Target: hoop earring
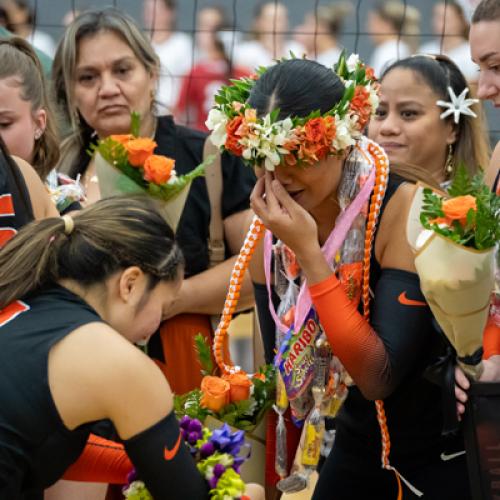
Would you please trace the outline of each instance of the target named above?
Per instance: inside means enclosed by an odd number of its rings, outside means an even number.
[[[448,152],[444,168],[446,177],[450,177],[454,170],[453,155],[453,147],[450,143],[448,146]]]

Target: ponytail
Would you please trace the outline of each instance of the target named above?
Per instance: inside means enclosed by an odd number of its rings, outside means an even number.
[[[142,198],[116,197],[102,200],[83,210],[76,217],[50,218],[28,224],[0,250],[0,310],[15,300],[55,284],[62,279],[70,279],[85,287],[102,283],[115,272],[130,266],[138,266],[149,276],[149,285],[151,289],[161,280],[171,281],[176,279],[183,259],[179,248],[174,240],[173,232],[158,212],[153,201]]]

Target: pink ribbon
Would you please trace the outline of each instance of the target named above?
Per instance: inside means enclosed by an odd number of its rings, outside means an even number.
[[[368,200],[375,184],[375,170],[373,167],[366,181],[355,198],[347,208],[338,216],[335,226],[321,250],[327,262],[331,261],[341,247],[354,220]],[[267,229],[264,239],[264,267],[269,300],[269,309],[275,323],[279,330],[284,333],[288,332],[289,328],[282,323],[276,312],[272,301],[271,280],[272,233]],[[300,330],[312,305],[312,301],[305,277],[300,288],[299,294],[296,305],[293,328],[295,332]]]

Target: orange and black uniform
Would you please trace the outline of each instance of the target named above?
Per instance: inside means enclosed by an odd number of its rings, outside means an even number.
[[[0,498],[12,500],[41,498],[41,491],[62,477],[70,465],[77,460],[85,447],[94,423],[85,424],[72,431],[66,428],[55,406],[48,383],[48,358],[51,348],[74,330],[86,324],[102,321],[98,314],[83,300],[63,287],[55,286],[33,296],[12,303],[0,312],[0,392],[1,396],[0,415]],[[124,448],[138,472],[156,499],[181,498],[207,499],[207,485],[197,470],[194,462],[182,441],[176,419],[172,413],[152,427],[125,441]],[[117,463],[122,470],[131,467],[122,451],[116,449]],[[89,446],[106,446],[94,439]],[[79,479],[72,471],[68,477]]]
[[[357,386],[352,387],[336,421],[336,438],[331,452],[322,468],[314,496],[316,500],[331,498],[338,500],[376,499],[387,500],[397,497],[397,486],[394,474],[381,468],[381,437],[373,399],[383,399],[391,438],[391,464],[429,499],[470,499],[465,457],[462,455],[452,460],[441,460],[451,454],[465,449],[460,435],[450,439],[442,438],[441,388],[424,378],[425,369],[432,364],[445,345],[433,324],[433,317],[420,290],[417,274],[395,269],[381,269],[373,257],[370,272],[370,282],[374,297],[371,304],[370,325],[366,322],[355,305],[350,302],[336,277],[332,276],[310,288],[313,303],[333,351],[342,362],[351,376],[363,389],[364,395]],[[384,203],[384,207],[404,179],[391,175]],[[405,490],[405,498],[412,498],[411,493]]]
[[[12,160],[8,161],[3,152],[0,152],[0,247],[4,245],[9,239],[13,237],[20,228],[34,219],[31,202],[28,190],[23,177],[16,163]]]

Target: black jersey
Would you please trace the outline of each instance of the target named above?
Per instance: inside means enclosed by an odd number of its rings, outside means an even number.
[[[9,160],[5,157],[4,153],[0,151],[0,247],[13,237],[22,226],[33,220],[33,213],[29,194],[23,177],[15,162]]]
[[[90,425],[84,425],[73,431],[68,430],[64,425],[55,406],[48,384],[48,354],[55,344],[80,326],[101,320],[96,311],[80,298],[63,287],[56,286],[35,296],[14,302],[0,312],[0,498],[12,500],[23,498],[24,494],[32,490],[45,488],[60,478],[68,466],[76,460],[82,451],[88,438]]]

